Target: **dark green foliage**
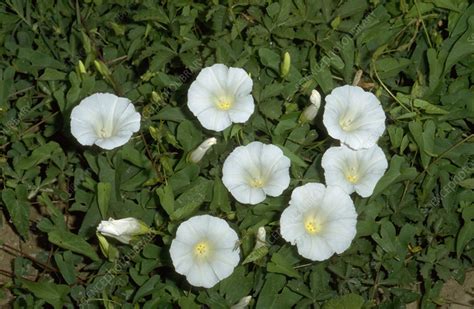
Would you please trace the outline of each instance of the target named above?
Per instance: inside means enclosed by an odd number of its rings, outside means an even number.
[[[14,278],[6,285],[15,296],[16,307],[40,307],[47,304],[59,309],[88,301],[89,308],[171,308],[179,306],[185,308],[227,308],[249,294],[254,298],[251,305],[260,308],[363,308],[378,305],[387,309],[418,301],[423,308],[434,308],[444,301],[438,297],[443,282],[451,278],[461,281],[474,261],[473,127],[474,111],[474,6],[465,0],[373,1],[358,0],[340,1],[199,1],[129,1],[7,0],[0,3],[0,207],[24,241],[36,234],[48,240],[38,258],[56,271],[41,271],[34,282],[24,278],[32,264],[19,256],[14,263]],[[278,221],[294,187],[309,182],[325,182],[320,162],[323,151],[336,142],[327,136],[319,115],[310,125],[297,122],[315,87],[325,97],[335,86],[350,84],[358,68],[364,71],[360,85],[378,96],[387,115],[387,130],[379,142],[388,159],[390,167],[368,200],[352,195],[359,215],[358,234],[349,250],[322,263],[305,260],[278,234]],[[167,251],[178,224],[191,216],[202,212],[225,218],[240,235],[243,265],[238,266],[231,277],[209,290],[190,287],[182,276],[175,273]],[[216,63],[245,68],[253,78],[256,110],[250,120],[217,134],[204,130],[186,107],[186,91],[201,68]],[[223,161],[235,146],[256,140],[279,145],[292,162],[290,188],[281,196],[254,206],[237,204],[220,181]],[[81,100],[94,92],[110,92],[130,98],[142,115],[142,128],[124,147],[110,151],[79,145],[69,132],[70,112]],[[127,246],[116,244],[121,257],[113,263],[101,255],[94,232],[99,221],[108,218],[136,217],[156,229],[159,234]],[[219,141],[198,165],[186,162],[186,157],[205,137],[216,136]],[[255,234],[259,226],[267,227],[268,251],[254,252]],[[285,52],[291,55],[290,73],[281,78],[280,66]],[[41,218],[30,219],[31,207],[41,208]]]

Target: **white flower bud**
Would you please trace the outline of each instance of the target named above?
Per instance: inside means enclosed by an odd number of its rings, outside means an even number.
[[[96,230],[102,234],[102,235],[113,238],[123,243],[128,244],[133,237],[145,234],[149,232],[150,228],[146,224],[139,220],[131,217],[130,218],[126,218],[115,220],[111,218],[107,221],[101,221]]]
[[[196,163],[197,163],[202,159],[205,154],[211,147],[217,143],[217,139],[213,137],[207,139],[203,142],[191,153],[189,157],[189,161]]]
[[[311,97],[310,95],[310,100],[311,104],[305,108],[302,114],[301,113],[300,121],[304,123],[305,122],[309,122],[313,120],[316,116],[319,110],[321,102],[321,97],[320,93],[316,90],[312,90]]]
[[[241,298],[239,302],[231,307],[231,309],[243,309],[247,308],[252,298],[251,296],[246,296],[242,298]]]
[[[256,236],[256,240],[255,249],[262,248],[260,247],[266,246],[266,231],[264,227],[259,227]]]
[[[316,90],[314,89],[311,94],[310,96],[310,100],[311,104],[315,105],[317,108],[318,109],[319,109],[321,102],[321,97],[320,93]]]

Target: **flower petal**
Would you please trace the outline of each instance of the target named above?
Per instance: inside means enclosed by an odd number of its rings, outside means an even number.
[[[238,123],[243,123],[247,121],[253,113],[255,108],[254,101],[253,97],[250,95],[245,96],[236,98],[234,104],[228,112],[230,118],[233,122]]]
[[[226,84],[227,89],[231,90],[236,97],[247,96],[252,90],[253,82],[252,80],[246,71],[240,68],[235,68],[231,67],[228,71],[227,80],[227,86]]]
[[[304,257],[314,261],[322,261],[327,259],[331,257],[334,253],[334,251],[329,245],[324,238],[317,236],[304,235],[302,238],[298,239],[297,244],[298,253]]]
[[[219,110],[214,107],[207,109],[200,113],[197,117],[203,127],[207,129],[219,132],[224,130],[232,124],[230,117],[228,112]]]
[[[295,207],[290,206],[283,211],[280,220],[280,232],[283,238],[287,241],[294,245],[295,245],[297,240],[305,235],[305,232],[303,224],[303,216],[299,209]]]

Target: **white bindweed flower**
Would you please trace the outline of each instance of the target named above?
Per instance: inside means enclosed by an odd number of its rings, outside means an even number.
[[[198,163],[203,157],[210,148],[217,143],[217,139],[213,137],[207,139],[203,142],[190,154],[189,159],[191,162]]]
[[[176,238],[171,242],[170,252],[171,258],[176,271],[185,276],[187,280],[191,285],[200,287],[211,288],[220,281],[230,276],[240,259],[240,249],[236,245],[238,241],[237,233],[231,228],[225,220],[215,217],[207,215],[195,216],[180,224],[176,233]]]
[[[288,186],[290,182],[290,177],[289,173],[290,161],[283,153],[281,149],[274,145],[267,145],[260,142],[253,142],[245,146],[240,146],[234,149],[226,159],[223,166],[223,176],[222,180],[224,184],[238,202],[246,204],[257,204],[263,201],[267,195],[274,196],[279,196]]]
[[[375,145],[367,149],[353,150],[343,145],[339,147],[331,147],[323,155],[321,164],[325,173],[326,184],[338,186],[342,188],[346,193],[350,194],[356,192],[363,197],[367,197],[371,195],[377,183],[385,172],[388,166],[387,160],[382,150],[379,146]]]
[[[71,131],[74,137],[83,145],[91,145],[95,144],[100,147],[109,150],[124,145],[131,138],[132,134],[139,130],[141,117],[139,113],[135,111],[134,106],[129,99],[120,97],[109,93],[97,93],[83,99],[78,106],[74,107],[71,114]]]
[[[129,218],[126,218],[115,220],[111,218],[107,221],[101,221],[96,230],[102,234],[102,235],[113,238],[123,243],[128,244],[134,237],[148,233],[150,229],[146,224],[139,220],[130,216]]]
[[[339,140],[353,149],[367,148],[372,147],[383,133],[385,129],[385,121],[386,117],[379,100],[374,94],[364,91],[361,87],[345,85],[332,90],[331,94],[325,98],[326,103],[323,118],[323,122],[330,136]]]
[[[311,104],[305,108],[301,115],[300,120],[302,122],[309,122],[313,120],[316,116],[319,110],[321,103],[321,96],[317,90],[312,90],[312,92],[310,98],[310,102]]]
[[[201,70],[196,79],[191,85],[188,92],[188,106],[191,111],[198,119],[203,127],[210,130],[218,131],[222,131],[228,127],[233,123],[243,123],[247,121],[254,111],[254,101],[251,94],[253,83],[246,71],[240,68],[228,67],[222,64],[215,64],[210,67],[205,68]]]
[[[284,239],[296,246],[300,255],[314,261],[320,261],[328,259],[335,253],[339,254],[348,249],[352,241],[356,234],[356,228],[357,214],[353,203],[349,195],[340,188],[333,186],[326,187],[322,184],[318,183],[308,183],[293,190],[289,206],[283,212],[280,219],[280,224],[281,234]]]

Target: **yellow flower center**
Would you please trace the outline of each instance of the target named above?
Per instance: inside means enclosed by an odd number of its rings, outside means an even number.
[[[209,251],[209,246],[207,242],[205,241],[204,241],[197,243],[194,247],[194,254],[198,257],[205,257],[208,255]]]
[[[107,138],[111,136],[111,132],[110,132],[106,129],[105,128],[101,128],[98,134],[99,137],[102,138]]]
[[[351,167],[345,177],[350,183],[354,184],[358,182],[359,178],[359,176],[356,168],[352,167]]]
[[[222,97],[218,99],[216,104],[218,108],[219,109],[224,111],[228,110],[232,107],[233,103],[233,101],[231,98],[227,97]]]
[[[339,120],[339,124],[344,131],[351,131],[352,129],[353,120],[349,118],[342,118]]]
[[[312,235],[313,235],[320,232],[322,228],[322,224],[314,216],[310,216],[305,220],[304,225],[306,232]]]
[[[351,183],[353,184],[357,182],[358,180],[358,176],[356,175],[348,174],[347,176],[346,174],[346,179]]]
[[[264,185],[264,181],[260,178],[255,178],[250,181],[250,185],[254,188],[262,188]]]

